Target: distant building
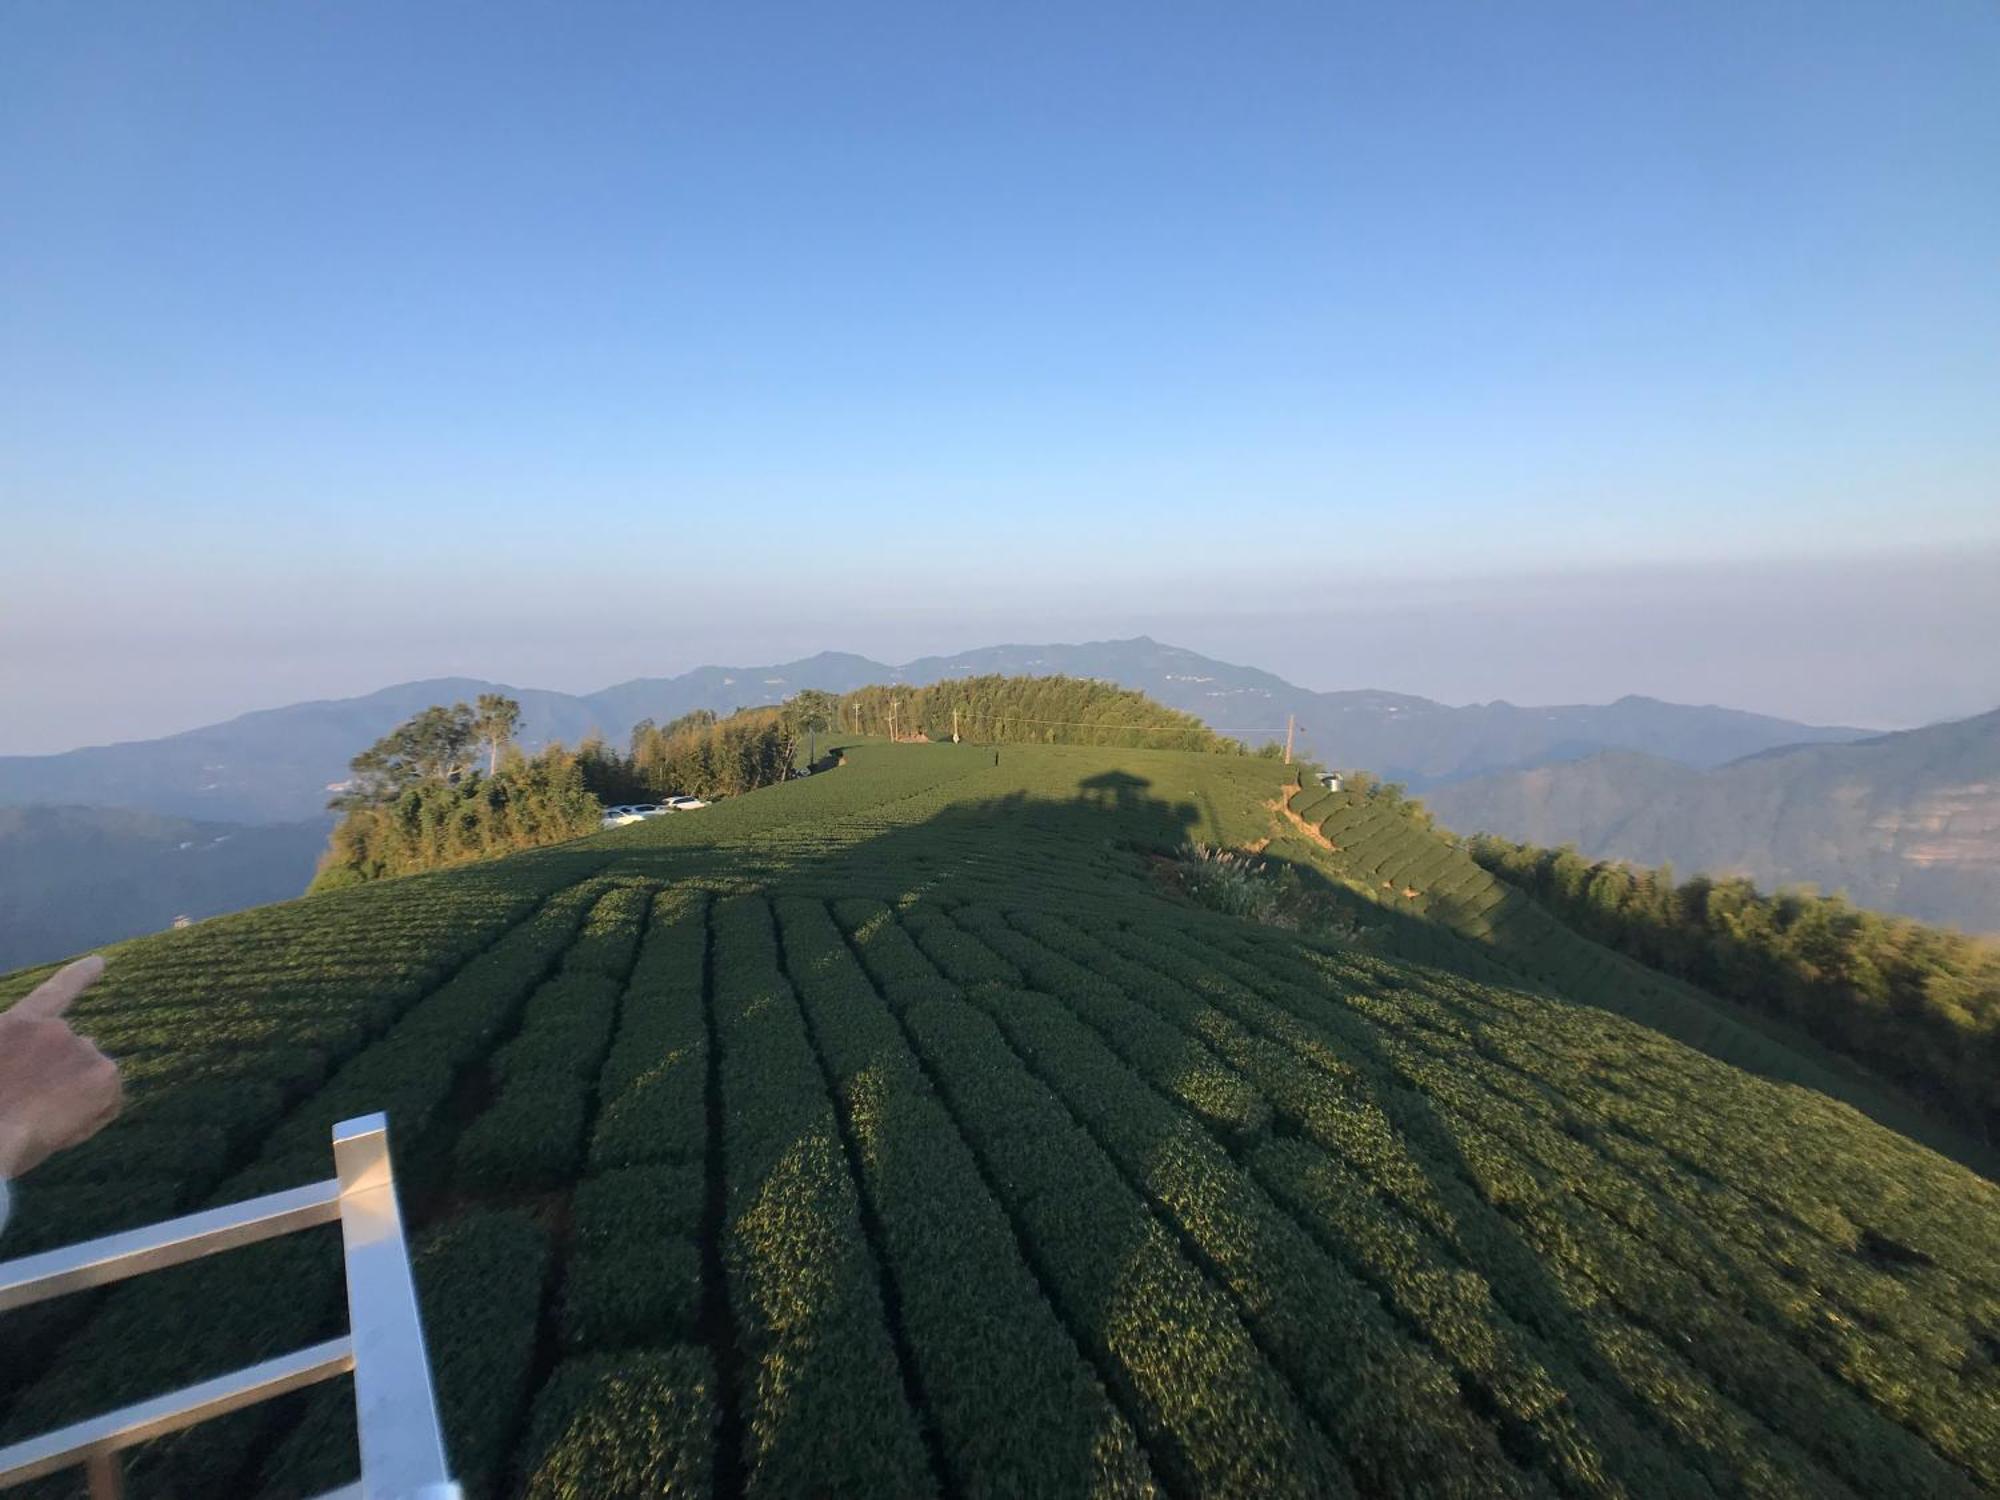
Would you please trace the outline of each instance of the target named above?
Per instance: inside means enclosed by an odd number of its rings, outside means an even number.
[[[1319,785],[1324,789],[1330,792],[1340,792],[1343,788],[1343,778],[1337,773],[1325,772],[1319,774],[1316,779]]]
[[[175,917],[171,925],[175,929],[182,929],[192,926],[192,918],[184,914]]]

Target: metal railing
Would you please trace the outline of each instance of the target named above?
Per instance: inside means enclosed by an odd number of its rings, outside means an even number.
[[[123,1450],[202,1421],[352,1371],[362,1474],[358,1483],[333,1493],[345,1500],[452,1500],[461,1493],[449,1476],[390,1158],[386,1116],[379,1113],[335,1124],[332,1134],[335,1178],[0,1264],[0,1312],[338,1220],[342,1228],[349,1320],[348,1334],[0,1449],[0,1490],[82,1464],[92,1500],[115,1500],[123,1491]]]

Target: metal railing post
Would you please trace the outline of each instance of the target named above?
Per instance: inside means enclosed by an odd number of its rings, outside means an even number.
[[[350,1371],[354,1374],[362,1479],[337,1493],[340,1500],[456,1500],[461,1491],[449,1476],[389,1152],[386,1117],[380,1113],[336,1124],[333,1130],[336,1178],[0,1264],[0,1312],[339,1219],[342,1227],[350,1328],[349,1334],[0,1448],[0,1490],[81,1464],[91,1500],[119,1500],[124,1490],[123,1451],[140,1443]]]
[[[87,1493],[91,1500],[122,1500],[125,1492],[123,1462],[120,1452],[113,1451],[92,1454],[85,1462]]]
[[[364,1490],[368,1496],[441,1497],[456,1495],[443,1446],[416,1295],[391,1168],[386,1116],[379,1113],[336,1124],[333,1137],[354,1361],[354,1382]]]

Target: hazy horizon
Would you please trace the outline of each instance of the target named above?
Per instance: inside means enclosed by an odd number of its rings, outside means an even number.
[[[1891,731],[2000,708],[2000,654],[1954,659],[1953,642],[2000,639],[2000,547],[1958,554],[1834,560],[1786,567],[1628,570],[1552,578],[1365,581],[1340,608],[1088,615],[1053,606],[1036,615],[978,614],[929,598],[889,619],[855,620],[838,612],[723,627],[697,619],[641,635],[588,617],[551,621],[540,614],[440,622],[434,642],[412,641],[412,621],[356,635],[306,622],[249,650],[213,656],[167,632],[122,655],[48,635],[36,659],[107,651],[116,665],[57,679],[80,686],[69,699],[43,694],[36,718],[10,715],[0,733],[0,754],[37,754],[162,735],[293,702],[359,696],[400,682],[460,676],[582,695],[638,677],[671,677],[700,666],[758,667],[840,650],[892,664],[986,646],[1116,639],[1141,635],[1280,676],[1313,691],[1376,688],[1461,704],[1504,700],[1523,705],[1604,702],[1632,693],[1686,703],[1708,703],[1819,724]],[[10,705],[30,702],[32,687],[11,661],[0,662],[0,693]],[[1764,643],[1751,663],[1730,649],[1748,631]],[[1862,587],[1874,598],[1865,614],[1850,607]],[[615,597],[599,603],[615,617],[627,607]],[[1478,640],[1477,652],[1451,649],[1460,640]],[[1931,671],[1911,673],[1912,658],[1930,662]]]
[[[0,15],[0,494],[0,753],[40,752],[189,728],[247,710],[448,674],[584,692],[626,678],[846,649],[893,661],[991,643],[1150,635],[1319,688],[1378,687],[1453,701],[1596,702],[1631,692],[1865,727],[1900,727],[2000,705],[2000,274],[2000,113],[1990,106],[2000,15],[1990,7],[1695,3],[1663,11],[1561,0],[1527,10],[1438,2],[1194,12],[1123,3],[972,14],[894,3],[785,14],[621,6],[460,14],[376,3],[319,9],[108,3]]]

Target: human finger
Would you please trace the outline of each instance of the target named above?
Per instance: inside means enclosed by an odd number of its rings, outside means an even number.
[[[87,1139],[115,1119],[122,1112],[123,1090],[115,1080],[104,1090],[97,1109],[80,1128],[77,1136],[78,1140]]]
[[[93,954],[67,965],[16,1004],[11,1013],[25,1017],[60,1018],[79,995],[97,981],[104,971],[105,961],[101,956]]]

